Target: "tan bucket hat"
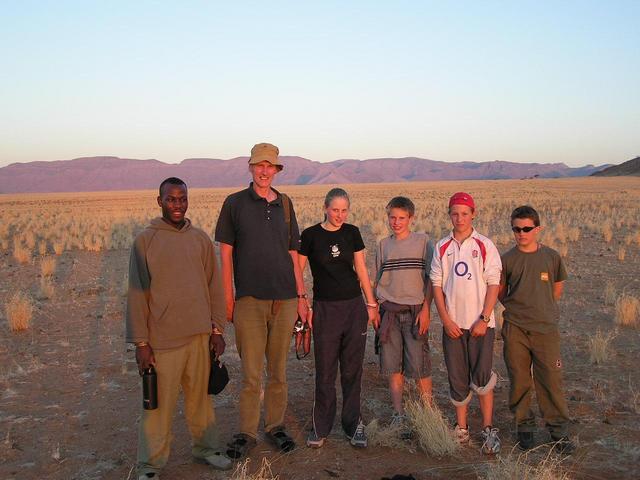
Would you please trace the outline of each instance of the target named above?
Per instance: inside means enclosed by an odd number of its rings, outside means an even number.
[[[278,155],[279,155],[279,151],[278,147],[269,143],[258,143],[252,148],[251,152],[251,156],[249,160],[249,165],[257,164],[263,161],[267,161],[277,167],[279,171],[283,169],[283,165],[280,161]]]

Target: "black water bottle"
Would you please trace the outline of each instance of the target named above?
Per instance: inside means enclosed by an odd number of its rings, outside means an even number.
[[[153,365],[143,371],[142,379],[143,383],[143,408],[146,410],[152,410],[158,408],[157,389],[157,375]]]

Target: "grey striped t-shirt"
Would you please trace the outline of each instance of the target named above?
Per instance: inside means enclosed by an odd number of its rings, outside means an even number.
[[[423,303],[433,252],[433,245],[427,234],[411,232],[409,236],[399,241],[392,235],[380,241],[376,253],[376,296],[379,302],[388,301],[404,305],[417,305]]]

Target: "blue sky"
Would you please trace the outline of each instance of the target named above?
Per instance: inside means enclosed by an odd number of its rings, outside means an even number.
[[[176,162],[189,157],[229,158],[248,154],[252,144],[265,140],[279,145],[282,154],[303,156],[314,160],[414,156],[447,161],[564,162],[571,166],[622,162],[640,154],[640,1],[489,2],[347,1],[302,2],[0,1],[0,166],[15,162],[109,155]]]

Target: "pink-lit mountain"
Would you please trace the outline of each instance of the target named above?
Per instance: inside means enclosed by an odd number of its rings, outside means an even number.
[[[221,187],[242,186],[248,184],[250,178],[247,169],[248,157],[239,157],[227,160],[200,158],[185,159],[180,164],[168,164],[154,159],[146,160],[127,159],[109,156],[101,156],[65,160],[16,163],[0,168],[0,193],[41,192],[60,192],[153,189],[166,177],[179,176],[191,187]],[[475,179],[500,179],[534,177],[550,178],[555,177],[587,176],[606,167],[589,165],[573,169],[562,163],[546,164],[497,161],[476,163],[472,162],[462,162],[452,163],[412,157],[400,158],[383,158],[364,160],[337,160],[332,162],[322,163],[295,156],[281,156],[286,168],[278,175],[277,184],[334,184]]]

